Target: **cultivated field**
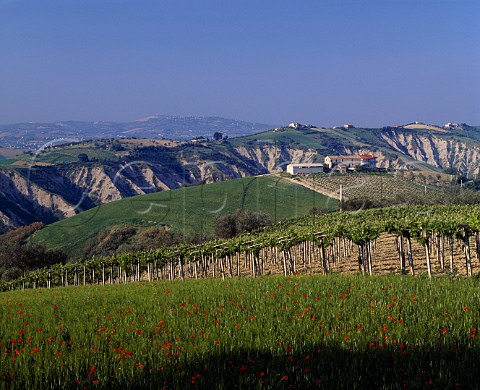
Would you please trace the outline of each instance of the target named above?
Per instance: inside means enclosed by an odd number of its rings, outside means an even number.
[[[13,389],[78,388],[164,388],[168,389],[201,388],[333,388],[355,389],[378,388],[457,388],[474,389],[480,386],[478,371],[480,360],[479,314],[480,288],[477,280],[437,278],[430,282],[424,278],[404,276],[377,277],[341,276],[303,276],[179,281],[29,290],[0,294],[0,341],[3,352],[0,356],[0,387]]]
[[[399,175],[391,174],[368,174],[352,173],[350,174],[324,174],[314,175],[307,177],[295,177],[295,180],[306,185],[313,189],[338,199],[340,195],[340,186],[342,186],[344,200],[367,200],[378,203],[394,204],[409,203],[427,203],[431,204],[438,203],[442,203],[446,194],[443,188],[431,185],[424,186],[417,181],[408,179]]]

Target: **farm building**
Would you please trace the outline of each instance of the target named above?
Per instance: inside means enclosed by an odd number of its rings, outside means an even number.
[[[287,167],[286,171],[291,174],[294,175],[305,175],[309,174],[320,173],[324,171],[324,165],[320,163],[305,163],[303,164],[291,164],[287,165]]]
[[[361,155],[327,156],[325,158],[325,164],[331,169],[337,166],[344,166],[347,168],[363,167],[366,168],[376,168],[376,157],[371,155],[365,154]]]

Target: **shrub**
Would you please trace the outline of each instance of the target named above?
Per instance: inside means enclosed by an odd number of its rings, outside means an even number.
[[[263,227],[272,223],[272,220],[269,215],[263,212],[258,212],[256,213],[250,210],[238,210],[232,214],[226,214],[218,216],[215,221],[215,233],[218,237],[225,238],[230,238],[235,236],[244,232],[250,232],[259,228]]]

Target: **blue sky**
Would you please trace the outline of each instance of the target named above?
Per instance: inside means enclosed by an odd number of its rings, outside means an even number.
[[[418,120],[438,124],[450,121],[480,125],[480,0],[298,0],[294,1],[246,0],[156,0],[0,0],[0,124],[30,121],[87,120],[130,121],[153,114],[219,116],[279,125],[294,121],[325,126],[350,123],[360,126],[382,126]]]

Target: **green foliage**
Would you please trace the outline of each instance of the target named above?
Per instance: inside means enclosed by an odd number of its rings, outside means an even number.
[[[125,225],[116,225],[101,232],[84,243],[83,252],[84,257],[99,256],[109,256],[113,254],[120,254],[126,252],[131,252],[144,251],[153,248],[157,248],[161,246],[170,246],[182,243],[182,237],[167,227],[157,226],[148,227]]]
[[[199,254],[214,259],[242,252],[249,252],[257,256],[262,249],[275,247],[280,251],[289,252],[290,248],[309,242],[314,242],[323,249],[331,246],[334,238],[346,238],[358,245],[361,252],[368,249],[369,245],[383,233],[391,233],[409,239],[413,238],[427,249],[433,247],[436,236],[457,240],[465,247],[471,237],[475,234],[477,241],[480,230],[480,205],[455,205],[451,206],[434,206],[396,207],[302,217],[270,225],[259,231],[240,235],[228,240],[207,242],[200,245],[188,244],[166,248],[162,247],[130,253],[119,253],[118,257],[100,257],[68,264],[68,266],[83,267],[88,263],[88,271],[92,271],[87,282],[92,283],[99,282],[97,270],[107,263],[111,265],[112,269],[109,277],[113,280],[123,279],[121,271],[113,268],[130,266],[133,271],[123,270],[137,279],[152,266],[152,261],[161,259],[160,268],[168,271],[168,265],[177,267],[180,252],[184,266],[199,259]],[[6,290],[22,287],[33,287],[50,283],[54,286],[74,283],[74,276],[70,274],[70,279],[64,280],[65,267],[60,266],[53,272],[51,267],[41,269],[9,283],[0,284],[0,289]],[[471,261],[466,257],[467,276],[472,276]],[[285,273],[295,273],[294,268],[289,271],[285,268]],[[362,265],[365,257],[362,253]],[[465,255],[470,252],[464,249]],[[454,268],[450,268],[450,272],[454,272]],[[476,244],[477,255],[479,250]],[[431,269],[429,265],[429,277]]]
[[[54,264],[66,262],[66,255],[62,252],[58,250],[46,250],[43,245],[26,243],[27,239],[36,231],[42,228],[43,224],[38,222],[0,235],[0,281],[10,281],[22,277],[25,273]]]
[[[231,214],[224,214],[216,217],[215,220],[215,235],[220,238],[230,238],[234,237],[237,233],[235,216]]]
[[[67,258],[65,254],[59,250],[46,250],[43,245],[35,244],[20,245],[18,242],[8,242],[2,241],[0,244],[0,281],[10,281],[21,277],[27,273],[37,269],[55,264],[60,264],[65,262]]]
[[[89,161],[89,157],[88,156],[86,153],[81,153],[78,155],[78,159],[81,163],[85,163]]]
[[[224,214],[220,215],[215,218],[215,233],[218,238],[231,238],[237,235],[247,232],[251,232],[272,223],[272,221],[269,215],[261,211],[256,213],[249,210],[238,210],[232,214]]]
[[[308,213],[310,215],[321,215],[329,212],[329,210],[327,209],[315,206],[311,208]]]

